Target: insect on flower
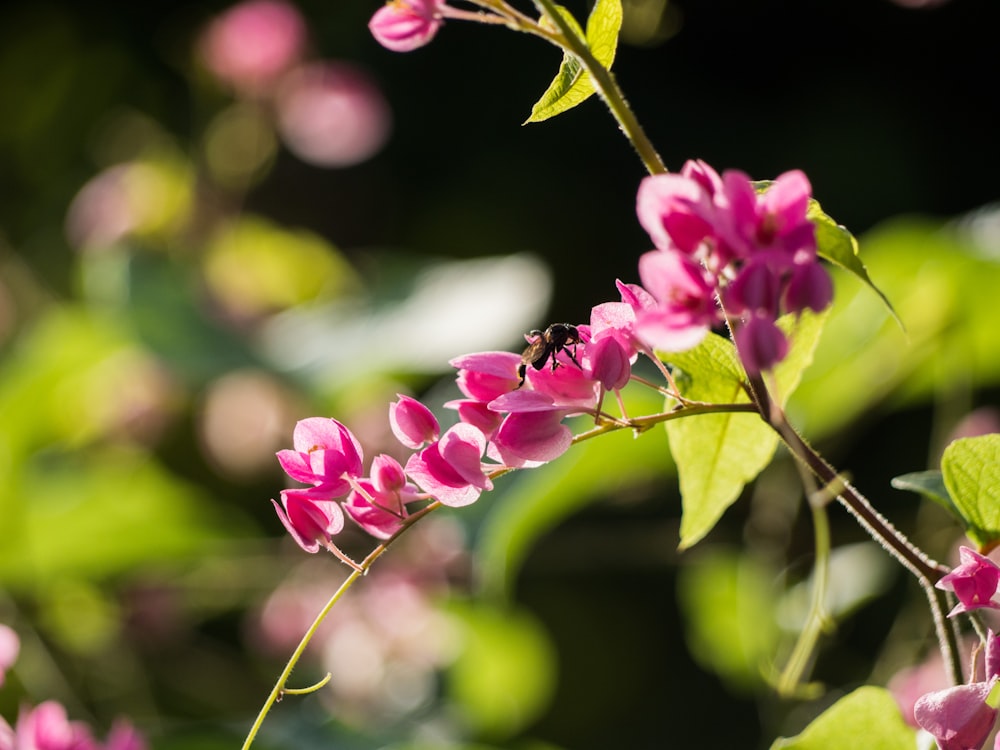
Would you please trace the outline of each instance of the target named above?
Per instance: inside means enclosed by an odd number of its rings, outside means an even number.
[[[520,378],[519,388],[524,385],[528,364],[540,371],[550,358],[552,363],[551,367],[554,372],[559,363],[557,355],[564,350],[576,367],[581,367],[575,356],[576,345],[581,342],[579,332],[576,326],[563,323],[556,323],[548,326],[544,331],[536,329],[531,331],[528,336],[534,337],[522,354],[521,363],[518,368],[518,374]],[[574,347],[571,352],[570,346]]]

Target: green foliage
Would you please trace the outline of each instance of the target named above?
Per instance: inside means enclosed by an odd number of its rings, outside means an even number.
[[[895,489],[907,490],[915,492],[934,502],[945,509],[965,526],[965,520],[956,507],[945,484],[942,472],[938,470],[929,470],[922,472],[914,472],[892,478],[891,484]]]
[[[1000,542],[1000,433],[956,440],[947,447],[942,458],[942,475],[949,494],[956,509],[966,524],[966,534],[982,549],[990,549]]]
[[[824,212],[817,201],[811,199],[806,216],[813,222],[816,229],[817,250],[819,255],[857,277],[878,295],[888,310],[895,316],[896,314],[888,298],[872,281],[865,264],[861,260],[858,242],[851,232],[843,226],[838,224]]]
[[[758,560],[731,550],[708,549],[695,556],[679,569],[678,598],[686,620],[686,637],[690,653],[702,667],[716,673],[734,690],[749,691],[762,683],[762,667],[772,656],[780,634],[774,617],[776,601],[773,583],[775,573]]]
[[[801,733],[795,737],[779,739],[772,744],[771,750],[841,750],[848,747],[859,747],[859,738],[863,738],[862,745],[866,750],[912,750],[916,745],[916,731],[905,724],[893,696],[885,689],[866,686],[858,689],[838,701],[817,718]]]
[[[730,413],[698,415],[666,422],[671,452],[677,465],[684,511],[681,526],[681,549],[690,547],[704,537],[714,526],[727,508],[735,502],[746,484],[755,478],[770,461],[778,444],[777,434],[754,413]],[[744,376],[732,341],[711,333],[698,347],[683,353],[668,355],[670,362],[684,372],[682,395],[691,400],[723,404],[745,404],[751,401],[744,387]],[[805,369],[811,362],[826,316],[807,313],[800,317],[786,316],[778,322],[791,340],[789,355],[773,372],[774,393],[782,405],[795,389]]]
[[[555,655],[547,636],[536,621],[525,612],[452,602],[447,609],[461,625],[459,655],[448,672],[448,692],[464,711],[466,720],[475,727],[480,736],[503,737],[513,734],[535,720],[547,706],[555,687],[556,675]]]
[[[788,407],[795,423],[815,439],[835,432],[881,406],[890,409],[916,404],[967,388],[1000,383],[1000,347],[996,346],[994,298],[1000,285],[1000,263],[984,254],[961,228],[908,217],[888,222],[861,237],[866,264],[894,305],[907,330],[902,331],[882,302],[851,275],[837,273],[834,305],[812,365]]]
[[[534,105],[530,116],[524,124],[544,121],[576,106],[590,97],[595,91],[590,75],[583,68],[578,58],[566,51],[557,74],[546,91]],[[597,61],[609,70],[615,58],[623,14],[621,0],[597,0],[588,20],[585,34],[570,12],[560,5],[556,8],[579,39],[584,40]]]
[[[632,485],[668,475],[673,469],[662,432],[656,429],[637,436],[623,429],[577,445],[557,461],[513,478],[511,489],[504,489],[504,478],[499,481],[493,508],[482,529],[477,547],[477,559],[484,589],[488,595],[507,595],[533,544],[561,521],[589,504]],[[650,390],[631,389],[626,395],[626,405],[632,415],[655,413],[662,405],[660,398]],[[576,424],[587,425],[582,418]]]

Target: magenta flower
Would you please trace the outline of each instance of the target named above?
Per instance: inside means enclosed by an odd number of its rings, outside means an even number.
[[[470,399],[486,404],[501,395],[517,388],[520,381],[518,370],[521,360],[520,355],[509,352],[482,352],[463,355],[451,360],[449,364],[459,370],[457,384],[462,393]]]
[[[445,505],[459,507],[475,502],[483,490],[492,490],[492,482],[484,472],[481,459],[486,448],[486,439],[482,432],[468,424],[458,423],[447,430],[440,440],[430,445],[417,454],[411,456],[406,465],[406,472],[422,489]]]
[[[716,232],[725,243],[733,249],[738,257],[749,258],[761,253],[777,252],[791,260],[799,250],[815,253],[815,227],[807,218],[808,203],[811,196],[811,186],[805,174],[797,170],[781,174],[762,195],[758,194],[748,176],[738,170],[729,170],[722,175],[723,191],[716,201],[727,209],[719,212]]]
[[[448,401],[443,405],[447,408],[456,410],[460,421],[471,425],[479,429],[489,440],[502,421],[503,415],[489,409],[488,403],[467,399]]]
[[[416,399],[400,394],[396,402],[391,404],[389,408],[389,419],[392,432],[401,443],[410,449],[418,449],[431,442],[438,439],[440,432],[440,426],[430,409]]]
[[[773,318],[763,314],[754,314],[737,328],[734,334],[736,346],[741,360],[748,374],[755,375],[770,369],[787,355],[789,344],[784,334],[775,323]]]
[[[287,474],[297,481],[313,485],[328,498],[346,495],[351,490],[351,479],[361,476],[363,456],[361,446],[351,432],[343,424],[333,419],[315,417],[302,420],[297,423],[293,433],[294,450],[282,450],[277,453],[278,460]]]
[[[47,701],[32,709],[24,708],[20,711],[15,728],[15,748],[21,750],[99,750],[99,745],[94,739],[88,727],[83,722],[70,722],[62,705],[54,701]]]
[[[631,363],[629,353],[616,336],[609,335],[591,342],[586,348],[587,360],[587,368],[592,378],[601,384],[602,388],[606,390],[617,390],[623,388],[629,381],[631,374]]]
[[[344,517],[340,505],[327,493],[315,488],[282,490],[281,495],[281,504],[271,499],[280,520],[294,540],[307,552],[316,553],[320,547],[330,548],[332,544],[332,537],[341,532],[344,525]]]
[[[20,649],[20,642],[18,637],[14,630],[0,622],[0,687],[4,684],[6,671],[15,663]]]
[[[637,312],[636,329],[640,337],[652,347],[667,351],[682,351],[697,345],[720,316],[715,300],[715,290],[711,278],[700,264],[686,256],[666,251],[651,251],[640,257],[639,272],[644,287],[658,303],[654,309]]]
[[[650,236],[657,248],[667,251],[675,250],[692,257],[713,233],[711,198],[700,183],[682,174],[660,174],[644,178],[640,184],[637,196],[637,212],[640,223]]]
[[[432,40],[443,22],[442,15],[445,4],[442,0],[391,0],[374,14],[369,23],[369,29],[377,41],[383,46],[393,51],[400,52],[411,51],[427,44]]]
[[[491,404],[491,408],[509,412],[493,437],[490,446],[490,454],[505,465],[526,468],[534,467],[555,459],[566,451],[572,443],[572,433],[561,421],[573,411],[556,404],[550,395],[537,391],[517,391],[500,398]]]
[[[997,682],[997,677],[988,681],[958,686],[920,696],[914,707],[914,716],[919,725],[934,736],[940,750],[979,750],[992,730],[997,716],[997,709],[986,702]]]
[[[1000,609],[1000,605],[992,601],[1000,582],[1000,568],[991,560],[969,548],[962,546],[959,551],[961,564],[939,580],[936,584],[937,588],[954,593],[960,602],[949,612],[949,618],[960,613],[982,608]]]
[[[114,723],[105,742],[104,750],[148,750],[148,745],[144,738],[131,723],[123,719],[118,719]]]
[[[406,504],[426,498],[407,479],[402,466],[393,458],[383,454],[375,457],[372,462],[371,478],[359,480],[355,489],[343,503],[343,510],[362,528],[376,538],[387,539],[399,530],[408,514]]]

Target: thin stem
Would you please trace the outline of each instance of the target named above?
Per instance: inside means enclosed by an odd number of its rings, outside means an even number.
[[[440,507],[440,502],[436,501],[409,516],[404,524],[393,536],[386,540],[369,553],[361,563],[357,565],[317,615],[289,659],[261,709],[246,738],[241,750],[249,750],[264,720],[271,709],[285,693],[302,692],[287,690],[285,686],[292,672],[320,626],[334,606],[346,593],[360,577],[364,576],[378,558],[417,521]],[[312,688],[321,687],[325,682]]]
[[[779,405],[772,400],[762,378],[756,376],[749,379],[748,389],[764,421],[775,430],[795,457],[826,485],[838,487],[837,499],[855,518],[862,527],[910,572],[916,577],[928,598],[943,659],[952,675],[958,675],[961,682],[961,669],[956,659],[957,649],[955,636],[943,618],[939,594],[932,584],[949,571],[947,567],[930,558],[875,509],[867,498],[856,489],[804,440],[788,421]]]
[[[794,694],[802,679],[815,651],[820,636],[830,623],[825,609],[826,593],[828,589],[831,546],[829,522],[826,512],[829,496],[826,488],[820,489],[816,487],[815,479],[801,467],[803,485],[807,492],[807,497],[813,523],[815,557],[814,561],[810,604],[806,619],[786,666],[779,678],[776,687],[779,694],[786,696]]]

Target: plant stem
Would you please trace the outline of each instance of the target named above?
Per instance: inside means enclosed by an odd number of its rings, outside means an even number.
[[[957,646],[954,634],[943,618],[939,593],[932,584],[949,572],[949,568],[931,559],[875,509],[867,498],[855,488],[804,440],[788,421],[782,409],[772,399],[760,375],[749,378],[749,391],[763,420],[776,431],[794,456],[800,461],[825,485],[836,488],[838,501],[850,512],[864,529],[909,571],[915,576],[924,590],[931,608],[942,656],[952,675],[956,675],[961,683],[961,669],[956,658]]]
[[[536,7],[559,32],[558,38],[550,39],[576,58],[589,75],[595,90],[603,100],[618,123],[620,129],[633,146],[650,175],[669,171],[628,104],[613,74],[595,58],[585,40],[581,39],[558,10],[554,0],[534,0]]]
[[[346,593],[360,577],[366,574],[376,560],[417,521],[442,506],[438,501],[435,501],[408,517],[405,524],[391,537],[375,548],[349,575],[317,615],[289,659],[256,718],[242,746],[242,750],[249,750],[263,722],[270,710],[286,691],[286,684],[299,660],[320,626],[334,606]],[[327,683],[325,679],[313,687],[317,689]]]

